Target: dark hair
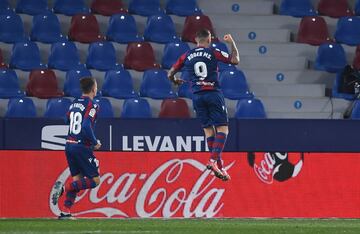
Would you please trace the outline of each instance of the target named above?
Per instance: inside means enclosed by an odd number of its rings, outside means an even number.
[[[89,94],[92,90],[95,84],[96,80],[92,77],[85,77],[81,79],[80,80],[80,85],[81,89],[84,94]]]
[[[209,30],[204,28],[205,29],[202,29],[196,32],[196,38],[199,40],[207,39],[210,35],[210,31]]]

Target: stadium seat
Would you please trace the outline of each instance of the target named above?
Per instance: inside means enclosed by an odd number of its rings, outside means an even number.
[[[128,12],[127,11],[124,7],[122,0],[94,0],[91,5],[91,9],[92,13],[107,16],[111,16],[115,14],[124,13]]]
[[[170,69],[175,62],[177,61],[179,57],[190,49],[189,45],[187,43],[183,42],[179,41],[181,42],[173,42],[166,44],[163,51],[162,64],[162,68],[166,69]]]
[[[48,67],[51,68],[60,70],[64,71],[73,70],[83,66],[80,62],[80,60],[77,49],[75,43],[68,41],[64,41],[66,42],[58,42],[53,44],[52,43],[51,50],[48,61]]]
[[[129,13],[144,16],[149,16],[158,14],[163,13],[163,12],[160,7],[160,3],[159,0],[131,0],[129,4]]]
[[[165,10],[166,8],[166,14],[171,14],[175,15],[182,16],[199,15],[203,13],[202,12],[198,5],[196,0],[167,0]]]
[[[212,23],[209,17],[205,15],[195,15],[193,16],[188,16],[186,17],[182,33],[182,37],[181,35],[183,41],[196,43],[195,38],[197,32],[201,29],[207,29],[211,32],[213,40],[216,41],[217,39],[215,34],[214,31]]]
[[[161,15],[156,15],[150,16],[147,20],[146,27],[145,25],[144,37],[146,41],[150,41],[163,44],[171,42],[179,41],[179,39],[176,35],[175,27],[173,22],[170,16],[163,14]]]
[[[360,0],[357,0],[355,6],[355,11],[356,15],[360,16]]]
[[[86,62],[86,66],[90,69],[94,69],[102,71],[112,70],[121,68],[121,67],[116,61],[116,54],[115,49],[112,43],[110,42],[105,41],[103,42],[95,42],[90,44],[88,48],[88,56]]]
[[[94,42],[103,41],[105,37],[100,34],[100,30],[98,22],[95,16],[91,14],[80,14],[72,17],[69,31],[69,35],[68,35],[70,40],[77,41],[83,43],[90,43]]]
[[[33,101],[29,98],[24,97],[22,98],[17,98],[9,99],[8,104],[7,111],[5,115],[6,118],[31,118],[36,117],[36,109]]]
[[[167,99],[162,101],[160,110],[159,114],[159,118],[188,118],[192,117],[190,115],[189,108],[185,100],[178,98],[176,99]]]
[[[29,41],[25,42],[19,42],[15,44],[14,44],[10,61],[10,67],[20,69],[25,71],[29,71],[35,69],[45,68],[46,66],[42,64],[41,65],[41,60],[40,53],[38,45],[35,42]]]
[[[353,11],[350,10],[347,0],[320,0],[320,2],[318,4],[318,10],[319,14],[336,18],[347,16],[354,16]]]
[[[23,97],[25,93],[20,90],[19,81],[17,74],[13,70],[7,69],[6,69],[0,69],[0,98],[8,98]]]
[[[90,12],[90,9],[85,5],[84,0],[55,0],[53,9],[54,13],[64,14],[70,16],[72,16],[78,14],[85,14]]]
[[[355,100],[355,101],[352,111],[351,115],[351,119],[354,119],[359,120],[360,118],[360,100]]]
[[[219,41],[217,42],[212,42],[211,45],[212,48],[217,49],[224,52],[229,53],[228,49],[225,43]],[[219,60],[218,65],[219,71],[221,72],[228,69],[233,69],[235,66],[231,64],[224,63],[220,61]]]
[[[360,44],[358,47],[357,45],[355,57],[353,61],[353,67],[358,70],[360,70]]]
[[[70,99],[66,98],[52,98],[54,99],[49,99],[47,102],[46,109],[44,115],[44,117],[49,118],[60,118],[64,119],[65,118],[71,104],[72,103]]]
[[[154,68],[159,67],[155,60],[155,56],[154,51],[150,43],[146,42],[139,42],[137,43],[129,43],[126,50],[126,54],[124,60],[124,67],[127,69],[131,69],[139,71],[143,71]]]
[[[313,17],[308,16],[303,18],[302,19],[299,27],[297,41],[299,43],[304,43],[312,45],[318,45],[331,41],[329,33],[327,24],[324,19],[325,18],[319,17],[321,16]]]
[[[155,99],[163,99],[172,98],[176,97],[176,95],[172,90],[170,81],[167,77],[167,73],[165,70],[159,69],[152,69],[150,70],[146,70],[143,75],[143,78],[140,89],[140,95],[143,97],[149,97]]]
[[[3,58],[2,51],[0,47],[0,67],[1,69],[6,68],[8,68],[8,66],[5,62]]]
[[[330,72],[335,73],[341,71],[345,67],[347,63],[346,58],[346,54],[343,48],[340,44],[333,43],[331,44],[326,43],[319,46],[315,63],[315,69],[318,70]]]
[[[50,12],[47,13],[41,14],[40,14],[33,17],[31,34],[30,35],[31,40],[46,43],[53,43],[66,40],[66,37],[61,34],[61,29],[59,21],[56,15]]]
[[[11,11],[3,15],[2,13],[0,16],[0,40],[1,42],[10,43],[14,43],[24,41],[27,39],[24,35],[24,31],[23,22],[20,16]]]
[[[126,99],[124,102],[122,109],[121,118],[151,118],[152,116],[151,109],[149,104],[147,100],[142,98],[137,98],[135,99]]]
[[[225,70],[221,72],[219,77],[221,88],[223,92],[225,98],[234,99],[250,98],[254,96],[249,92],[249,90],[245,76],[243,72],[237,69],[228,69],[230,70]]]
[[[10,13],[8,12],[12,13],[13,11],[10,5],[7,0],[0,0],[0,15]]]
[[[103,84],[102,87],[102,95],[104,96],[108,96],[121,99],[125,99],[138,97],[138,95],[134,90],[132,78],[130,74],[127,70],[121,69],[123,70],[115,70],[107,71],[105,75],[105,79]]]
[[[335,34],[335,38],[338,43],[341,43],[346,44],[352,46],[356,46],[360,44],[360,17],[343,17],[338,20],[336,31]]]
[[[97,113],[98,118],[114,118],[114,113],[113,108],[109,100],[106,98],[100,97],[102,98],[96,98],[94,99],[94,103],[97,103],[99,106],[99,110],[98,115]]]
[[[80,86],[80,79],[86,77],[91,77],[92,75],[90,71],[84,68],[80,69],[67,71],[66,76],[64,84],[64,94],[67,96],[75,97],[79,97],[83,94],[82,93]]]
[[[32,70],[30,73],[29,78],[29,82],[27,83],[26,90],[28,96],[32,96],[45,99],[59,97],[63,96],[63,93],[59,91],[57,79],[55,74],[54,71],[47,69],[43,69],[39,70]]]
[[[312,16],[316,16],[317,14],[310,0],[282,0],[280,7],[280,14],[283,15],[287,15],[297,17]]]
[[[181,84],[178,89],[178,95],[179,97],[183,97],[187,98],[192,99],[193,95],[192,91],[191,84],[190,82],[186,82],[182,84]]]
[[[46,0],[18,0],[17,2],[16,9],[16,13],[20,13],[32,15],[36,15],[44,13],[48,11],[48,1]]]
[[[237,102],[235,114],[235,118],[239,119],[246,118],[266,118],[266,113],[264,107],[262,103],[259,99],[253,98],[244,98],[246,99],[241,99]]]
[[[354,94],[348,93],[344,93],[339,90],[339,87],[343,78],[342,76],[342,72],[338,72],[336,75],[336,80],[335,78],[334,83],[332,89],[332,96],[333,98],[337,98],[349,100],[354,100],[355,96]]]
[[[107,39],[110,40],[120,43],[127,44],[131,42],[139,42],[143,41],[143,39],[138,33],[136,24],[135,20],[133,16],[129,14],[117,14],[110,17],[109,26],[107,32]]]

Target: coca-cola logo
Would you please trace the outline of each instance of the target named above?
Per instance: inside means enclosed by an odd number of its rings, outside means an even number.
[[[279,182],[283,182],[289,179],[297,176],[300,172],[303,166],[304,161],[304,157],[303,153],[291,154],[291,161],[289,153],[285,152],[270,152],[260,153],[248,152],[248,161],[249,165],[253,168],[256,176],[263,182],[267,184],[272,184],[275,180]]]
[[[75,201],[74,210],[80,203],[87,203],[86,208],[79,210],[77,208],[73,215],[86,215],[110,217],[163,217],[167,218],[177,216],[181,216],[186,218],[193,217],[213,217],[220,212],[224,205],[222,198],[225,192],[225,188],[220,187],[223,182],[219,183],[215,182],[216,178],[207,170],[205,165],[198,161],[193,159],[172,159],[165,162],[150,173],[143,172],[137,173],[125,172],[117,176],[114,172],[106,172],[101,175],[101,182],[96,188],[79,193]],[[57,181],[65,182],[70,181],[71,176],[67,167],[58,177]],[[49,196],[50,209],[54,215],[58,215],[61,211],[59,204],[53,205]],[[234,165],[235,161],[224,167],[228,170]]]

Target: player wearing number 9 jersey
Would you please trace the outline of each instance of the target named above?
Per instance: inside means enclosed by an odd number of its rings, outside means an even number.
[[[181,84],[186,81],[176,78],[175,74],[182,69],[182,72],[189,74],[193,95],[193,105],[197,115],[202,124],[211,156],[206,168],[213,171],[215,176],[225,181],[229,180],[230,176],[223,167],[223,163],[221,156],[226,140],[228,133],[228,118],[224,98],[218,80],[218,61],[231,64],[238,64],[240,59],[236,45],[230,34],[225,35],[224,40],[231,45],[231,54],[215,49],[209,48],[211,41],[211,33],[206,28],[197,32],[196,37],[197,47],[183,54],[177,61],[169,71],[168,78],[176,84]]]
[[[69,125],[69,130],[65,148],[66,157],[73,181],[63,186],[62,182],[58,181],[56,182],[52,191],[52,201],[55,206],[58,202],[59,198],[65,190],[66,196],[64,203],[64,207],[68,210],[60,214],[59,219],[68,219],[72,218],[70,210],[74,203],[77,193],[81,190],[90,189],[96,187],[100,182],[99,171],[98,169],[99,163],[93,153],[93,149],[99,149],[101,145],[100,141],[96,139],[94,132],[95,124],[99,107],[97,104],[93,103],[93,99],[96,95],[97,91],[97,84],[95,78],[89,78],[80,79],[80,84],[83,94],[81,98],[76,98],[70,106],[69,110],[66,117]]]

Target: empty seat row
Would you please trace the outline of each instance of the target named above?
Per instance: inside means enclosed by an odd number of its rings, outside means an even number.
[[[320,44],[333,41],[329,33],[328,27],[323,17],[317,16],[309,16],[302,18],[299,27],[298,32],[297,43],[306,43],[312,45],[320,45]],[[336,42],[353,46],[360,45],[360,17],[343,17],[338,20],[336,31],[334,37]]]
[[[125,13],[113,15],[109,20],[109,25],[106,37],[100,33],[100,28],[97,20],[95,16],[91,14],[80,14],[72,16],[68,37],[71,40],[86,43],[106,40],[111,40],[120,43],[138,42],[144,40],[159,43],[166,43],[174,41],[179,41],[180,39],[176,34],[175,27],[172,18],[165,14],[160,14],[149,16],[145,28],[144,37],[139,36],[135,20],[133,16]],[[31,40],[48,43],[60,42],[68,38],[61,34],[61,29],[59,21],[56,15],[50,12],[33,16],[32,29],[30,35]],[[13,43],[29,39],[24,33],[23,22],[19,15],[12,13],[0,14],[0,41],[7,43]],[[207,28],[214,34],[213,26],[209,17],[204,15],[188,16],[185,21],[184,28],[181,37],[182,41],[195,42],[195,35],[198,30],[202,28]]]
[[[321,15],[328,16],[336,18],[347,16],[360,15],[360,0],[357,0],[354,11],[351,9],[347,0],[320,0],[317,7],[317,12],[312,4],[311,0],[282,0],[280,7],[280,14],[284,15],[288,15],[296,17],[312,16]]]
[[[10,118],[33,118],[37,116],[35,104],[32,99],[24,97],[22,98],[17,98],[9,99],[5,117]],[[152,118],[153,116],[149,102],[145,99],[141,98],[134,98],[125,100],[122,107],[121,118]],[[191,118],[189,107],[185,100],[176,98],[178,99],[168,99],[162,101],[158,118]],[[246,98],[238,101],[236,107],[235,118],[266,118],[266,115],[264,107],[261,101],[255,98]],[[51,118],[65,118],[67,112],[71,104],[71,100],[66,98],[54,98],[47,101],[44,117]],[[112,105],[108,99],[104,98],[95,98],[93,101],[100,105],[98,116],[100,118],[115,118]]]
[[[85,13],[90,13],[90,12],[107,16],[120,13],[127,12],[127,10],[122,0],[93,0],[90,8],[87,7],[84,0],[55,0],[54,3],[53,9],[49,8],[47,0],[18,0],[15,11],[18,13],[22,13],[32,15],[36,15],[52,10],[56,13],[63,14],[71,16],[76,14]],[[165,8],[167,14],[172,14],[181,16],[185,16],[197,14],[201,14],[201,11],[198,6],[196,0],[167,0]],[[133,14],[148,16],[165,12],[160,6],[160,0],[131,0],[129,4],[129,11]],[[13,10],[7,0],[1,0],[0,9],[0,13]]]

